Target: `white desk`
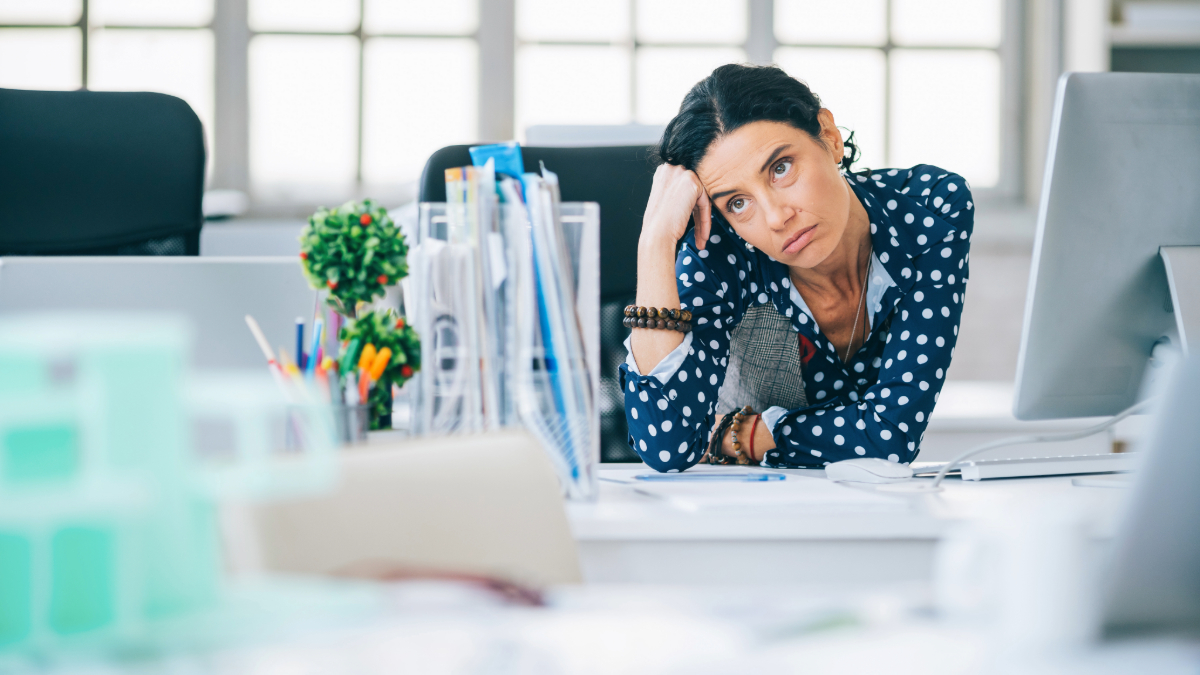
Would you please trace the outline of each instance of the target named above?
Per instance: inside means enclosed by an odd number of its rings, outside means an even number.
[[[911,496],[910,509],[896,512],[818,513],[795,510],[765,511],[744,509],[687,512],[658,499],[637,494],[631,486],[600,480],[600,498],[592,503],[568,503],[568,514],[579,548],[584,579],[588,582],[705,584],[739,582],[749,584],[778,582],[781,575],[810,574],[796,581],[850,586],[868,578],[876,582],[929,582],[932,578],[936,542],[955,522],[1012,499],[1058,498],[1081,501],[1097,516],[1099,538],[1108,536],[1125,489],[1073,487],[1070,476],[975,482],[947,479],[943,493]],[[640,464],[602,466],[600,477],[621,479],[653,470]],[[783,471],[806,476],[823,475],[823,471]],[[729,483],[708,483],[714,491]],[[703,466],[690,471],[724,468]]]

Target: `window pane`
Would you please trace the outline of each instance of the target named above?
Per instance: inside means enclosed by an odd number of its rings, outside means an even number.
[[[645,124],[662,124],[668,122],[678,111],[683,98],[693,85],[709,75],[716,67],[728,63],[745,61],[746,57],[743,50],[734,48],[690,48],[648,47],[637,50],[637,122]]]
[[[370,33],[445,34],[469,34],[475,31],[478,23],[477,0],[439,0],[433,3],[426,0],[365,0],[364,29]]]
[[[776,37],[781,43],[831,45],[836,44],[859,45],[884,45],[887,38],[886,15],[886,0],[797,0],[775,0],[775,13],[774,17]]]
[[[654,43],[711,43],[740,44],[746,39],[748,12],[746,0],[634,0],[637,4],[637,36],[640,41]]]
[[[881,50],[863,49],[780,48],[775,54],[776,63],[791,75],[808,84],[821,100],[823,106],[831,111],[845,139],[852,130],[862,156],[855,168],[880,167],[885,162],[885,58]]]
[[[171,0],[167,2],[160,0],[91,0],[89,7],[89,17],[93,25],[154,26],[206,26],[211,22],[213,13],[213,0]]]
[[[58,90],[71,90],[81,87],[81,35],[78,29],[65,28],[61,29],[0,29],[0,87],[23,89]]]
[[[354,182],[356,173],[358,40],[351,36],[257,36],[251,41],[249,57],[250,125],[250,155],[252,179],[257,183],[313,183],[346,185]]]
[[[1002,0],[893,0],[892,13],[892,41],[898,45],[964,46],[998,47],[1001,39],[1002,21]]]
[[[293,31],[348,32],[355,30],[359,22],[359,0],[249,0],[249,22],[252,29],[260,31]]]
[[[417,179],[429,155],[445,145],[473,142],[477,137],[478,52],[474,40],[374,38],[366,42],[364,81],[364,123],[363,178],[368,183],[398,183]]]
[[[516,24],[518,37],[523,40],[534,41],[626,41],[630,34],[630,0],[516,0]]]
[[[80,19],[82,5],[81,0],[0,0],[0,24],[73,24]]]
[[[518,51],[516,77],[517,83],[516,128],[521,135],[527,127],[536,124],[624,124],[630,122],[630,60],[628,50],[620,47],[562,46],[525,46]]]
[[[977,188],[995,186],[999,175],[999,159],[1001,70],[999,58],[995,52],[982,50],[957,51],[894,50],[891,54],[891,86],[890,163],[900,168],[920,163],[929,163],[963,175]]]
[[[213,36],[209,30],[134,30],[106,29],[92,32],[88,65],[88,88],[105,91],[155,91],[180,97],[189,104],[203,123],[209,149],[213,147]]]

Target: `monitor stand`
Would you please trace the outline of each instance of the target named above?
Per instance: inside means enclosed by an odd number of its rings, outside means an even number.
[[[1190,353],[1189,343],[1200,351],[1200,246],[1160,246],[1160,255],[1164,263],[1177,328],[1184,357]]]

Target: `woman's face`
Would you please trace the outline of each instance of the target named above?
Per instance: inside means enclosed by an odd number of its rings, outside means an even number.
[[[843,144],[830,111],[823,109],[819,113],[822,143],[785,122],[761,121],[748,124],[714,142],[695,171],[712,199],[712,208],[720,213],[743,239],[775,259],[792,267],[813,268],[825,261],[843,238],[856,198],[840,173]]]

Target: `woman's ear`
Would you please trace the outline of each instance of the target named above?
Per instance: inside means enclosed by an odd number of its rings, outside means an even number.
[[[842,161],[844,153],[844,143],[840,132],[837,128],[832,112],[827,109],[823,108],[818,111],[818,120],[821,127],[820,134],[823,144],[830,149],[833,155],[834,163],[840,165]]]

